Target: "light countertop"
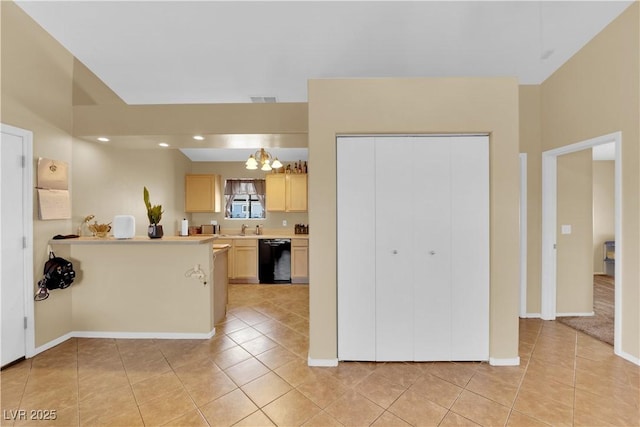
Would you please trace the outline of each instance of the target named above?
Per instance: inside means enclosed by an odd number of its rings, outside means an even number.
[[[309,234],[295,234],[291,233],[287,234],[265,234],[257,235],[252,233],[252,234],[241,235],[239,234],[226,234],[212,235],[218,238],[226,240],[233,239],[309,239]]]
[[[136,236],[130,239],[117,239],[111,236],[105,238],[91,237],[83,237],[67,239],[50,240],[48,244],[57,245],[96,244],[127,244],[125,245],[138,244],[171,245],[180,244],[196,245],[210,243],[214,242],[219,237],[212,235],[194,235],[192,236],[163,236],[162,238],[152,239],[147,236]]]

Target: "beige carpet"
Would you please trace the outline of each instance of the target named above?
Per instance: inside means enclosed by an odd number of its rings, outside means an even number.
[[[580,331],[609,344],[613,346],[614,340],[614,277],[603,275],[594,275],[594,316],[586,317],[557,317],[558,321]]]

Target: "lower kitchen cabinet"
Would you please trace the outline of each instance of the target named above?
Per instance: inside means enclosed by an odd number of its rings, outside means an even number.
[[[258,283],[258,269],[257,246],[257,239],[217,239],[216,243],[232,245],[228,252],[228,277],[231,283]]]
[[[234,272],[233,280],[245,283],[258,283],[258,239],[235,239],[233,244]]]
[[[308,270],[308,239],[291,239],[291,279],[292,283],[308,283],[308,279],[309,275]]]

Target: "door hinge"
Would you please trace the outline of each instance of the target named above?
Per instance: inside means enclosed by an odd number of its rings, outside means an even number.
[[[22,238],[23,244],[23,249],[26,249],[27,247],[27,240],[26,236],[23,236],[23,240]]]
[[[556,245],[554,242],[553,247],[554,250],[557,249],[557,243]]]
[[[21,167],[24,168],[26,167],[26,157],[27,156],[23,155],[21,157]]]
[[[24,317],[24,329],[27,329],[27,324],[28,320],[27,317]]]

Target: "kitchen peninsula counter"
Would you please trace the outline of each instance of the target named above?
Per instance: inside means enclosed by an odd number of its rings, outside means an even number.
[[[138,338],[209,338],[215,334],[214,325],[225,317],[227,298],[227,246],[214,244],[217,236],[165,236],[159,239],[151,239],[146,236],[139,236],[129,239],[85,237],[49,241],[57,256],[67,258],[73,263],[77,280],[68,288],[51,292],[71,292],[71,336],[86,337]],[[203,273],[203,277],[189,277],[191,272],[198,267]]]
[[[67,244],[71,245],[80,244],[86,245],[87,244],[150,244],[163,245],[186,244],[195,245],[199,244],[212,243],[219,237],[216,235],[195,235],[193,236],[166,236],[156,239],[152,239],[146,236],[138,236],[128,239],[117,239],[113,237],[107,237],[103,238],[95,237],[82,237],[56,240],[52,239],[49,244],[62,245]]]

